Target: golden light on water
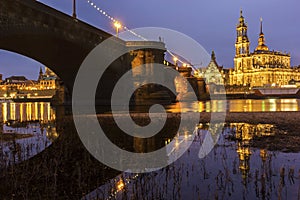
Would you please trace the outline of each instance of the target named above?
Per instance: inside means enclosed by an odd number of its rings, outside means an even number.
[[[43,120],[44,118],[44,103],[41,103],[40,106],[40,119]]]
[[[23,104],[20,104],[20,121],[22,122],[24,118],[23,113]]]
[[[178,103],[168,106],[167,111],[172,113],[183,112],[225,112],[223,111],[232,112],[269,112],[292,111],[300,111],[300,99],[235,99],[233,100],[220,100],[202,101],[191,103],[184,102],[180,104]]]
[[[37,120],[38,118],[38,104],[36,101],[34,104],[34,120]]]
[[[3,115],[3,121],[6,122],[7,120],[7,103],[3,103],[2,106],[3,113],[2,111]]]
[[[26,103],[26,111],[27,117],[26,115],[27,120],[29,120],[30,121],[32,117],[30,116],[32,116],[32,112],[31,105],[30,103]]]
[[[120,179],[116,184],[117,191],[120,191],[124,189],[125,185],[122,179]]]
[[[12,120],[16,120],[16,104],[14,103],[10,103],[10,117]]]
[[[24,121],[38,120],[45,121],[43,120],[50,121],[55,120],[56,116],[55,112],[51,107],[50,103],[48,102],[36,102],[32,103],[32,102],[21,103],[7,102],[3,102],[0,108],[0,115],[1,115],[3,119],[1,120],[4,122],[11,120],[23,122]]]

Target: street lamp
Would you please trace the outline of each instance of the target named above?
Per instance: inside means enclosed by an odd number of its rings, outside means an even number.
[[[75,20],[77,18],[76,13],[76,0],[73,0],[73,15],[72,15]]]
[[[116,21],[114,24],[114,25],[116,29],[116,36],[118,37],[119,30],[122,26],[120,22]]]
[[[178,58],[177,57],[173,57],[173,59],[175,66],[177,66],[177,62]]]

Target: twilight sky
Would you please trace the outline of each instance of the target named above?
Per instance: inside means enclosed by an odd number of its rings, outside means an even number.
[[[251,52],[256,48],[259,31],[259,18],[262,17],[264,22],[264,31],[266,39],[266,43],[270,50],[286,51],[291,53],[291,66],[300,65],[300,0],[263,0],[211,0],[207,1],[201,0],[113,0],[93,0],[97,5],[119,20],[129,28],[150,27],[159,27],[172,29],[184,33],[198,42],[210,53],[213,49],[216,54],[218,63],[228,68],[233,67],[234,47],[236,34],[235,27],[238,21],[240,8],[243,8],[243,14],[248,24],[248,35],[251,45]],[[4,51],[0,51],[0,72],[6,77],[12,75],[25,75],[31,79],[36,79],[40,64],[36,62],[18,55]],[[112,23],[88,4],[86,0],[77,0],[77,14],[78,18],[108,32],[115,33]],[[39,1],[68,14],[72,14],[72,0],[41,0]]]

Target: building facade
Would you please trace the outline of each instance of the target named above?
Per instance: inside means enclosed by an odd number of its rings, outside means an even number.
[[[212,51],[211,58],[211,60],[207,67],[203,73],[203,76],[205,79],[206,84],[210,84],[223,85],[225,84],[225,76],[224,71],[222,66],[218,66],[217,62],[216,61],[216,57],[214,51]]]
[[[284,85],[288,84],[290,80],[300,80],[300,70],[291,68],[290,63],[291,58],[289,53],[283,53],[278,51],[270,50],[265,43],[265,36],[263,32],[263,28],[262,19],[260,21],[260,32],[258,40],[258,45],[253,52],[250,52],[250,42],[247,33],[248,28],[244,18],[241,10],[239,21],[236,28],[237,35],[236,39],[235,48],[236,51],[234,59],[234,69],[231,69],[229,75],[229,84],[232,85],[248,86],[253,87],[257,86],[274,85]]]
[[[57,89],[58,85],[58,78],[56,74],[51,70],[47,67],[46,66],[45,72],[44,74],[42,70],[40,67],[39,77],[38,79],[39,87],[41,90],[52,89]]]

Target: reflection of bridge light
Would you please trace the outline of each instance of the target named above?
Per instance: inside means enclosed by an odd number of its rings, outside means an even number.
[[[211,110],[210,106],[210,102],[208,100],[205,104],[206,112],[210,112]]]
[[[212,104],[211,110],[213,111],[211,112],[217,112],[218,110],[218,105],[216,100],[211,100]]]
[[[117,191],[120,191],[124,189],[125,185],[122,179],[120,179],[117,183],[116,185]]]
[[[198,112],[203,112],[204,110],[204,103],[203,102],[199,102],[198,105]]]

